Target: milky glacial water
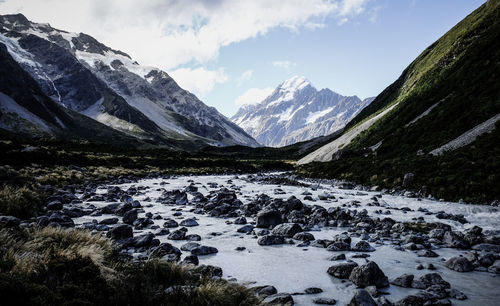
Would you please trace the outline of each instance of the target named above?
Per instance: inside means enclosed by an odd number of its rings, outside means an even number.
[[[206,195],[212,190],[218,190],[223,187],[236,190],[239,199],[244,203],[251,201],[256,195],[264,193],[272,197],[285,199],[293,195],[310,205],[320,205],[326,208],[340,206],[355,200],[362,202],[358,208],[353,207],[349,209],[366,209],[371,217],[376,217],[375,210],[391,210],[391,215],[386,216],[398,221],[410,221],[414,218],[423,217],[428,222],[437,221],[451,225],[455,229],[460,230],[477,225],[485,230],[500,231],[500,210],[489,206],[473,205],[408,198],[383,194],[379,202],[383,207],[367,206],[373,196],[381,194],[376,192],[340,189],[328,183],[315,183],[314,188],[252,183],[245,181],[246,176],[183,176],[166,179],[149,179],[141,180],[137,183],[116,185],[125,190],[132,186],[145,186],[144,194],[132,197],[141,202],[144,212],[139,217],[148,212],[162,215],[163,219],[172,218],[179,222],[185,218],[196,217],[199,226],[189,228],[188,234],[198,234],[202,237],[201,244],[216,247],[219,252],[213,255],[199,256],[200,264],[208,264],[222,267],[225,278],[251,285],[273,285],[281,292],[295,293],[302,292],[309,287],[320,287],[324,293],[312,295],[294,295],[295,305],[312,305],[312,298],[321,297],[335,298],[338,305],[348,304],[356,288],[348,281],[343,281],[327,274],[328,267],[336,263],[327,259],[331,256],[342,252],[330,252],[325,249],[313,247],[298,247],[294,245],[259,246],[254,236],[235,232],[241,225],[227,224],[228,219],[210,217],[189,212],[190,204],[184,207],[164,205],[155,201],[166,190],[182,189],[190,184],[190,180],[194,181],[200,192]],[[435,250],[439,257],[435,258],[420,258],[412,251],[397,251],[388,241],[383,245],[371,243],[376,249],[367,259],[352,259],[361,264],[369,260],[375,261],[389,278],[390,280],[404,273],[414,274],[416,278],[426,273],[437,272],[455,288],[465,293],[468,297],[466,301],[451,300],[454,305],[499,305],[500,291],[500,277],[486,272],[475,272],[461,273],[445,268],[442,259],[459,255],[465,251],[444,248]],[[432,212],[442,211],[455,214],[463,214],[470,223],[464,224],[455,221],[439,219],[416,210],[422,208]],[[393,286],[384,290],[391,294],[386,296],[390,301],[395,301],[419,290]],[[346,231],[346,228],[324,227],[312,232],[316,239],[331,239],[334,235]],[[110,214],[97,217],[87,216],[75,219],[77,225],[94,219],[99,220],[110,217]],[[435,271],[414,269],[418,263],[431,263],[437,267]],[[158,236],[161,242],[168,242],[178,247],[187,242],[169,240],[164,236]],[[324,193],[334,195],[336,200],[320,201],[317,196]],[[303,200],[303,191],[310,191],[315,201]],[[103,202],[83,202],[83,207],[90,204],[100,207],[110,204]],[[410,207],[413,211],[406,212],[390,209],[392,207]],[[182,216],[175,217],[171,214],[183,207]],[[147,229],[133,232],[136,236],[151,230]],[[273,194],[276,188],[282,189],[285,194]],[[155,224],[162,226],[165,220],[154,220]],[[357,252],[344,252],[348,259]],[[218,183],[217,188],[210,188],[207,183]],[[105,186],[96,193],[105,193],[107,186]],[[245,247],[245,251],[236,251],[235,247]],[[152,202],[141,201],[148,197]],[[210,235],[214,232],[222,234],[217,236]],[[353,237],[353,245],[359,240]],[[183,256],[189,254],[183,251]]]

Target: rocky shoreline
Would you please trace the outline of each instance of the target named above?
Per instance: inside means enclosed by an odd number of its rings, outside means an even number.
[[[81,186],[71,186],[55,191],[47,201],[46,214],[34,220],[24,221],[8,216],[0,216],[0,224],[6,227],[23,226],[77,227],[104,234],[119,245],[121,255],[138,260],[157,259],[195,266],[214,278],[223,277],[223,268],[205,263],[206,259],[226,254],[210,243],[218,239],[234,240],[253,239],[253,246],[262,248],[293,247],[302,252],[313,249],[324,249],[325,262],[331,262],[324,273],[350,287],[349,305],[450,305],[467,298],[470,292],[462,292],[441,276],[436,266],[444,264],[445,269],[461,273],[488,273],[498,285],[500,269],[500,228],[485,229],[473,224],[465,215],[447,210],[432,210],[423,205],[417,208],[420,195],[405,191],[379,192],[347,183],[332,181],[299,180],[285,173],[221,177],[217,182],[211,177],[179,177],[165,176],[143,180],[133,177],[124,177],[108,184],[87,183]],[[256,294],[266,303],[273,305],[292,305],[297,298],[299,304],[304,304],[303,296],[311,296],[307,301],[318,304],[331,305],[339,302],[340,296],[325,296],[329,282],[322,287],[309,287],[300,292],[279,293],[275,284],[254,286]],[[414,254],[418,258],[434,260],[425,264],[419,264],[397,277],[389,278],[371,256],[381,251],[382,246],[388,246],[395,251]],[[392,298],[388,288],[395,287],[412,289],[411,293],[397,299]],[[390,205],[386,200],[387,196],[400,197],[401,203],[411,199],[413,205]],[[441,249],[456,249],[455,256],[443,257],[438,254]],[[213,231],[202,224],[206,220],[217,223],[217,228],[229,230]],[[236,246],[233,253],[250,252],[249,247]],[[324,238],[318,236],[328,230],[335,230],[337,234]],[[265,187],[266,193],[257,190]]]

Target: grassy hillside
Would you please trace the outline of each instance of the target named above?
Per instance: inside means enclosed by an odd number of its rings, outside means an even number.
[[[488,201],[500,197],[498,172],[500,138],[497,130],[471,145],[441,157],[426,156],[428,152],[439,147],[500,112],[500,0],[490,0],[468,16],[422,53],[403,73],[400,78],[386,89],[346,127],[346,131],[390,105],[399,103],[394,109],[367,130],[356,137],[345,149],[365,154],[368,147],[383,142],[376,152],[365,157],[361,154],[350,154],[356,156],[319,165],[310,164],[300,168],[301,173],[317,176],[338,177],[386,187],[400,186],[402,177],[407,172],[417,173],[414,188],[418,189],[425,185],[433,195],[453,199],[465,197],[472,201]],[[409,123],[434,105],[432,112],[410,125]],[[416,156],[420,149],[424,156]]]

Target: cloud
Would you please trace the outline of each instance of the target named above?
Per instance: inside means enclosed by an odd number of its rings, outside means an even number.
[[[283,61],[273,61],[272,64],[275,67],[282,68],[288,70],[296,66],[296,63],[289,61],[285,60]]]
[[[331,16],[338,18],[360,14],[364,9],[368,0],[300,0],[280,1],[258,0],[150,0],[146,1],[134,0],[43,0],[6,0],[0,3],[0,11],[5,13],[20,12],[37,22],[48,22],[56,27],[77,32],[86,32],[113,48],[122,50],[130,54],[142,64],[152,65],[164,69],[171,69],[188,63],[202,64],[214,59],[218,56],[220,48],[251,38],[266,34],[271,29],[281,27],[296,31],[302,28],[312,29],[324,26],[325,17]]]
[[[250,80],[252,78],[253,74],[253,70],[251,69],[249,69],[242,73],[241,76],[238,77],[237,82],[238,86],[240,86],[246,81]]]
[[[224,83],[228,81],[228,77],[225,72],[224,68],[220,68],[216,70],[208,70],[202,67],[199,67],[194,69],[188,68],[180,68],[169,72],[169,75],[174,78],[179,85],[183,88],[201,97],[207,93],[211,91],[216,84]]]
[[[264,89],[256,88],[251,88],[244,92],[243,94],[236,98],[235,103],[237,105],[241,106],[251,104],[256,104],[261,102],[272,93],[274,89],[270,87],[268,88],[262,88]]]

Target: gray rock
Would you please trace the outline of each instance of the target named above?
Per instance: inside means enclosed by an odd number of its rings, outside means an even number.
[[[243,226],[238,229],[237,228],[237,232],[241,233],[245,233],[247,234],[253,231],[254,227],[253,225],[245,225]]]
[[[378,306],[371,296],[366,290],[362,289],[358,289],[349,303],[348,306]]]
[[[128,224],[133,224],[133,222],[137,220],[138,214],[137,210],[133,209],[133,210],[128,211],[123,214],[123,218],[122,219],[123,223]]]
[[[388,287],[389,283],[388,279],[383,272],[378,266],[375,262],[371,261],[361,266],[354,268],[349,278],[357,287],[365,288],[363,287],[374,285],[378,288]]]
[[[445,266],[449,268],[458,272],[469,272],[475,269],[472,263],[464,257],[452,257],[445,262]]]
[[[267,228],[278,225],[279,224],[283,222],[281,216],[281,214],[276,210],[265,210],[260,212],[258,212],[256,220],[257,218],[256,226],[259,228]]]
[[[112,217],[114,218],[107,218],[100,221],[99,224],[111,225],[114,224],[118,223],[118,218]]]
[[[311,287],[306,289],[305,288],[305,293],[308,294],[317,294],[322,292],[324,291],[320,288],[315,287]]]
[[[197,226],[199,225],[197,221],[191,218],[187,218],[189,219],[185,219],[180,222],[180,226],[192,227]]]
[[[133,237],[133,230],[131,226],[129,225],[120,225],[111,229],[107,234],[107,236],[113,239],[118,240],[129,238]]]
[[[260,297],[265,297],[276,294],[277,293],[277,289],[273,286],[264,286],[260,287],[257,287],[256,290],[256,294]]]
[[[498,274],[500,274],[500,260],[496,260],[488,269],[488,272]]]
[[[191,252],[194,249],[202,245],[198,244],[200,243],[193,242],[189,242],[184,244],[179,248],[183,251]]]
[[[348,279],[352,272],[354,268],[358,267],[358,264],[355,262],[343,262],[345,263],[340,263],[329,267],[327,271],[327,273],[335,277],[342,279]]]
[[[345,242],[339,241],[338,241],[328,245],[327,250],[330,251],[347,251],[351,250],[350,244]]]
[[[414,277],[414,275],[412,274],[404,274],[400,276],[391,281],[391,284],[398,286],[407,288],[411,287]]]
[[[334,305],[336,304],[336,300],[332,298],[326,298],[322,297],[324,298],[317,298],[313,299],[313,303],[320,305]]]
[[[355,244],[355,245],[352,249],[353,251],[364,252],[371,252],[375,251],[375,247],[374,249],[368,242],[362,240]]]
[[[293,237],[293,236],[298,233],[303,231],[302,230],[301,226],[295,223],[283,223],[278,225],[270,232],[274,235],[283,236],[289,238]]]
[[[458,300],[463,300],[467,299],[467,296],[462,292],[456,289],[451,289],[449,293],[449,296]]]
[[[284,237],[280,236],[272,235],[267,235],[260,237],[257,241],[258,244],[264,246],[269,245],[273,245],[284,244],[285,242],[285,241]]]
[[[168,219],[164,222],[163,227],[168,228],[178,227],[179,225],[175,220],[171,219]]]
[[[293,238],[294,239],[302,241],[311,241],[315,240],[315,238],[311,233],[307,232],[299,232],[294,235]]]
[[[292,296],[290,294],[286,293],[281,293],[277,294],[274,294],[269,296],[264,299],[263,304],[271,306],[271,305],[282,306],[290,306],[294,305],[294,301]]]
[[[16,218],[18,217],[10,216],[0,216],[0,226],[9,228],[18,226],[20,223],[20,219]]]
[[[438,285],[443,287],[446,288],[450,288],[450,284],[442,279],[442,277],[437,273],[429,273],[422,276],[417,280],[412,281],[412,288],[422,289],[426,289],[434,285]]]
[[[214,247],[206,246],[200,246],[191,250],[191,254],[193,255],[200,256],[218,253],[218,249]]]

